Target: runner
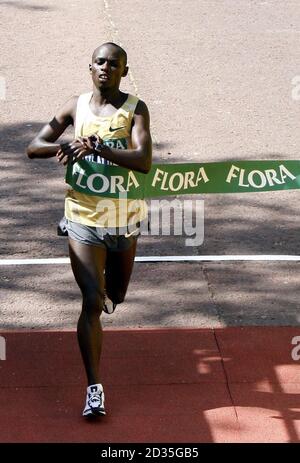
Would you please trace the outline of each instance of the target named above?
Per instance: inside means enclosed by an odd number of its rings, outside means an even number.
[[[103,336],[100,318],[102,310],[109,314],[113,313],[117,305],[124,301],[133,267],[141,222],[147,218],[147,204],[142,200],[113,199],[87,195],[68,189],[65,201],[65,212],[69,242],[69,252],[73,274],[82,294],[82,311],[78,321],[77,330],[78,341],[86,372],[88,385],[83,416],[90,417],[105,415],[103,387],[100,380],[99,366]],[[92,62],[89,66],[93,84],[92,92],[72,97],[58,112],[51,122],[45,125],[27,148],[29,158],[46,158],[57,156],[58,162],[64,165],[83,158],[103,164],[114,164],[146,174],[151,169],[152,155],[149,114],[146,104],[135,96],[123,92],[119,89],[121,78],[128,74],[127,57],[125,50],[116,44],[108,42],[95,49],[92,56]],[[73,142],[60,144],[55,142],[71,123],[75,129],[75,138]]]

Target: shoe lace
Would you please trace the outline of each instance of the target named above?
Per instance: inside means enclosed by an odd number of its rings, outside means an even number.
[[[88,399],[88,404],[91,406],[97,404],[95,403],[100,402],[100,406],[102,406],[102,392],[97,392],[90,394],[89,401]]]

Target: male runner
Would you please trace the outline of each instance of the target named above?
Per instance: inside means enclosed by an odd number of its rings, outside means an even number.
[[[110,207],[107,211],[107,203],[106,198],[82,194],[69,188],[66,195],[65,210],[69,240],[69,252],[73,274],[82,294],[82,311],[78,321],[77,330],[78,340],[87,376],[88,386],[83,416],[88,417],[105,415],[103,386],[100,381],[99,368],[102,340],[101,312],[113,313],[117,304],[124,301],[134,262],[137,240],[140,224],[147,216],[147,210],[144,200],[109,199]],[[133,95],[127,94],[119,90],[121,78],[128,74],[127,57],[126,51],[116,44],[108,42],[95,49],[92,56],[92,62],[89,66],[93,84],[92,92],[72,97],[58,112],[51,122],[45,125],[27,148],[29,158],[46,158],[57,156],[58,162],[65,164],[84,158],[104,164],[115,164],[133,170],[146,173],[150,170],[152,159],[152,145],[149,124],[149,114],[146,104]],[[60,144],[55,142],[71,123],[75,129],[75,140],[71,143]]]

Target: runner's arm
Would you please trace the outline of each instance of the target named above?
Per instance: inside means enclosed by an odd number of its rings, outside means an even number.
[[[54,157],[61,145],[59,143],[55,143],[56,141],[66,129],[70,125],[74,123],[75,114],[78,96],[74,96],[66,102],[64,106],[60,109],[52,120],[52,121],[45,125],[37,135],[27,147],[27,154],[30,159],[37,158],[47,158]]]
[[[105,145],[101,148],[101,156],[110,161],[123,167],[147,174],[151,168],[152,160],[152,143],[150,131],[150,118],[148,109],[146,105],[143,101],[139,100],[136,110],[133,117],[133,125],[131,135],[132,149],[125,149],[127,150],[112,148]]]

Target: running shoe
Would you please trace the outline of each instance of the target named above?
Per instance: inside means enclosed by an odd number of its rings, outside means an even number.
[[[100,384],[95,384],[87,387],[86,405],[83,411],[83,417],[90,417],[106,415],[104,407],[104,395],[103,386]]]
[[[114,303],[106,296],[105,295],[103,307],[103,311],[108,314],[112,314],[114,312],[117,305],[117,304]]]

